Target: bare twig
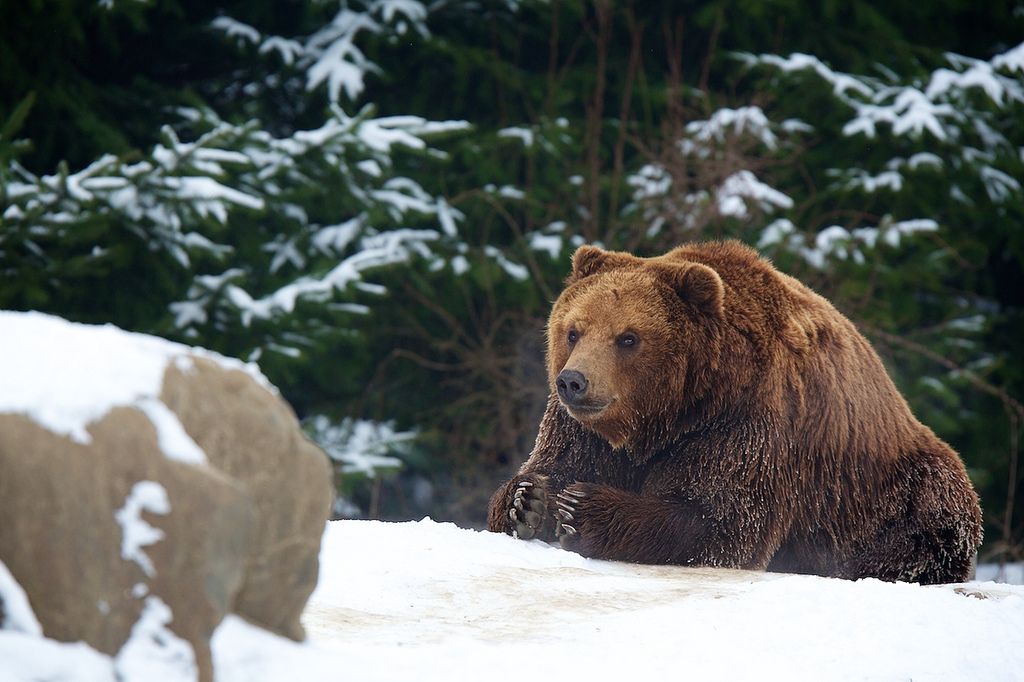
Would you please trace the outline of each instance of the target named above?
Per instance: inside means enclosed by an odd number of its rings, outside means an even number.
[[[586,108],[585,145],[588,174],[587,182],[588,206],[589,214],[583,227],[585,237],[590,241],[597,240],[599,233],[601,184],[600,180],[601,162],[600,147],[607,73],[607,64],[611,35],[612,3],[608,0],[594,0],[593,4],[596,13],[597,29],[595,36],[597,55],[597,62],[595,70],[595,86],[592,99]]]
[[[613,173],[609,206],[609,231],[618,213],[619,193],[622,178],[624,171],[624,151],[629,125],[631,103],[636,76],[640,68],[642,43],[644,26],[637,23],[632,7],[627,7],[625,11],[627,25],[630,35],[631,43],[629,61],[625,81],[623,87],[619,119],[619,130],[613,153]]]

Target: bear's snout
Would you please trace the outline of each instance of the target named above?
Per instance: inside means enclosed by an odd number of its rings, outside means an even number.
[[[556,387],[560,398],[567,406],[577,406],[581,404],[585,398],[588,390],[589,383],[585,375],[579,371],[570,369],[566,369],[559,374],[556,380]]]

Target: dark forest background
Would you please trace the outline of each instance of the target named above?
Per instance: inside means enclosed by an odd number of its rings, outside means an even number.
[[[325,0],[3,0],[0,4],[0,308],[42,310],[83,322],[116,324],[257,361],[337,464],[340,514],[402,519],[430,516],[480,527],[489,494],[528,455],[545,398],[543,324],[576,246],[587,241],[651,256],[683,241],[730,237],[745,241],[834,302],[872,341],[917,415],[963,454],[986,511],[985,561],[1024,559],[1024,513],[1018,497],[1024,326],[1024,3],[995,1],[726,0],[690,2]]]

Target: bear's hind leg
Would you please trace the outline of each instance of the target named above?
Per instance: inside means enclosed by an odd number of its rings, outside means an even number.
[[[876,533],[839,566],[838,576],[850,578],[873,577],[889,581],[901,581],[928,584],[963,582],[971,578],[977,549],[981,539],[981,513],[976,496],[959,461],[937,455],[920,454],[912,460],[905,478],[907,506],[902,513],[882,524]]]

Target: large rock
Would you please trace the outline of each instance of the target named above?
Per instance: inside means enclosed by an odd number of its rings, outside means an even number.
[[[63,641],[84,640],[97,650],[117,656],[122,677],[131,678],[139,662],[162,658],[166,668],[212,680],[208,638],[226,613],[235,612],[258,625],[296,639],[304,636],[298,618],[317,580],[319,543],[332,498],[327,460],[303,435],[291,410],[253,368],[199,350],[106,327],[89,327],[38,314],[0,312],[0,497],[0,559],[23,589],[46,636]]]

